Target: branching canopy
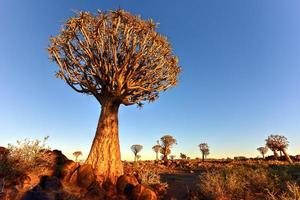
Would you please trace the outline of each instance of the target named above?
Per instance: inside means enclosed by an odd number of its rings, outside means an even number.
[[[198,145],[201,152],[205,155],[209,155],[209,147],[207,143],[202,143]]]
[[[139,144],[134,144],[136,145],[132,145],[131,148],[131,149],[135,156],[143,149],[143,146]]]
[[[287,148],[289,143],[287,140],[288,139],[284,136],[278,135],[270,135],[266,140],[266,146],[270,148],[270,149],[274,151],[275,150],[282,151],[282,150]]]
[[[258,147],[257,150],[258,151],[263,155],[267,154],[268,150],[268,147],[266,146],[262,147]]]
[[[105,12],[99,11],[96,16],[88,12],[80,12],[74,17],[68,19],[61,31],[60,34],[50,39],[51,43],[48,49],[50,56],[59,66],[58,77],[66,81],[68,85],[78,92],[95,96],[102,105],[108,101],[113,101],[117,103],[126,105],[139,104],[143,101],[153,101],[157,98],[160,91],[163,91],[177,84],[178,75],[180,71],[177,57],[173,55],[171,46],[165,37],[156,32],[156,24],[151,20],[143,20],[138,16],[134,16],[123,10]]]

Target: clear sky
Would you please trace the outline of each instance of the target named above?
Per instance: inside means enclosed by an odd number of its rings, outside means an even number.
[[[57,66],[49,60],[46,49],[49,43],[48,36],[57,34],[63,23],[67,18],[74,15],[74,11],[89,11],[106,10],[122,8],[135,14],[139,14],[145,19],[151,18],[160,23],[158,31],[167,36],[174,48],[174,52],[179,58],[183,71],[180,77],[179,85],[166,92],[155,102],[150,104],[146,103],[143,109],[139,109],[135,106],[128,107],[122,106],[120,112],[120,136],[122,159],[132,159],[131,144],[143,144],[142,159],[153,159],[155,155],[151,148],[162,135],[171,134],[179,141],[173,152],[178,158],[180,151],[192,157],[201,156],[197,145],[202,142],[207,142],[211,149],[210,157],[257,156],[256,148],[264,144],[265,137],[273,133],[284,134],[290,141],[289,151],[293,154],[300,154],[300,1],[264,0],[227,0],[163,1],[159,0],[143,1],[87,1],[55,0],[43,1],[1,0],[0,5],[0,145],[4,146],[23,138],[41,138],[49,134],[49,146],[60,149],[68,155],[77,150],[82,150],[85,156],[88,152],[95,132],[100,110],[100,106],[93,97],[79,94],[54,76]]]

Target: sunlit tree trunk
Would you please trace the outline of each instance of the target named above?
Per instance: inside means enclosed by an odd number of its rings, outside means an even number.
[[[288,154],[284,148],[282,151],[285,156],[286,159],[290,164],[293,163],[293,162]]]
[[[205,159],[205,156],[203,151],[202,153],[202,161],[206,160]]]
[[[119,104],[115,104],[111,102],[107,102],[102,104],[102,108],[101,113],[96,132],[95,138],[94,138],[90,152],[86,161],[87,164],[91,164],[96,174],[98,179],[103,179],[106,181],[110,181],[115,184],[117,177],[123,174],[123,168],[121,160],[120,147],[119,143],[118,130],[118,114]]]
[[[158,152],[156,152],[156,160],[158,160]]]
[[[279,156],[276,150],[273,150],[274,155],[275,159],[278,159],[278,155]]]

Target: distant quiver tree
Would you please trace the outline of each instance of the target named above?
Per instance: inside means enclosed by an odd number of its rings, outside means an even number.
[[[202,161],[204,161],[207,156],[208,154],[209,156],[209,147],[207,143],[201,143],[198,145],[200,150],[202,154]]]
[[[152,147],[152,149],[156,154],[156,160],[158,160],[159,159],[158,154],[159,156],[159,152],[160,152],[162,147],[160,145],[158,140],[157,139],[157,144]]]
[[[131,149],[134,154],[134,161],[135,161],[139,160],[137,158],[138,154],[143,148],[143,146],[139,144],[134,144],[136,145],[132,145],[131,148]]]
[[[101,112],[95,136],[86,163],[92,165],[97,177],[102,177],[115,183],[117,177],[123,174],[123,169],[121,161],[120,149],[118,131],[118,111],[121,104],[128,106],[136,104],[141,107],[145,101],[151,102],[155,100],[159,97],[159,92],[164,91],[177,84],[179,74],[181,70],[178,64],[178,58],[173,55],[172,48],[166,37],[163,36],[156,32],[157,25],[151,20],[143,20],[138,16],[134,16],[123,10],[105,12],[99,11],[95,15],[88,12],[80,12],[75,16],[68,19],[58,35],[50,38],[50,44],[48,51],[52,60],[58,64],[59,69],[56,75],[63,80],[73,89],[77,92],[94,96],[101,105]]]
[[[171,153],[171,149],[175,144],[176,146],[177,142],[175,138],[173,136],[169,135],[164,135],[166,136],[161,137],[161,150],[160,150],[162,155],[163,155],[162,159],[165,161],[169,160],[168,159],[168,155]]]
[[[272,134],[273,135],[268,136],[268,138],[266,140],[266,146],[271,149],[274,153],[275,158],[279,157],[277,151],[282,151],[285,156],[286,160],[290,163],[292,163],[292,161],[287,152],[288,151],[286,151],[289,144],[289,143],[286,137],[285,136]]]
[[[267,155],[268,149],[268,147],[266,146],[262,147],[258,147],[257,150],[258,152],[259,150],[259,152],[262,156],[264,160],[266,153]]]
[[[74,153],[73,151],[73,155],[75,158],[75,162],[79,161],[78,160],[78,157],[82,155],[82,152],[80,151],[75,151]]]

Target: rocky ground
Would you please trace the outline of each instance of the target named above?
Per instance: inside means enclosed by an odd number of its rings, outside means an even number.
[[[204,162],[198,159],[190,160],[169,160],[168,162],[158,161],[140,161],[135,163],[131,162],[124,162],[124,175],[118,178],[117,184],[105,183],[97,181],[92,169],[90,165],[80,164],[68,159],[59,150],[47,151],[45,155],[47,162],[41,161],[32,169],[22,168],[22,171],[10,170],[16,165],[21,166],[26,163],[19,163],[16,161],[9,163],[6,158],[6,151],[0,148],[0,200],[77,200],[81,199],[88,200],[111,199],[155,200],[156,199],[197,199],[195,192],[198,181],[198,177],[205,171],[222,169],[225,166],[230,168],[241,165],[274,165],[278,166],[287,164],[285,161],[274,161],[270,159],[267,161],[260,159],[246,159],[241,161],[240,158],[233,160],[229,159],[223,160],[209,160]]]

